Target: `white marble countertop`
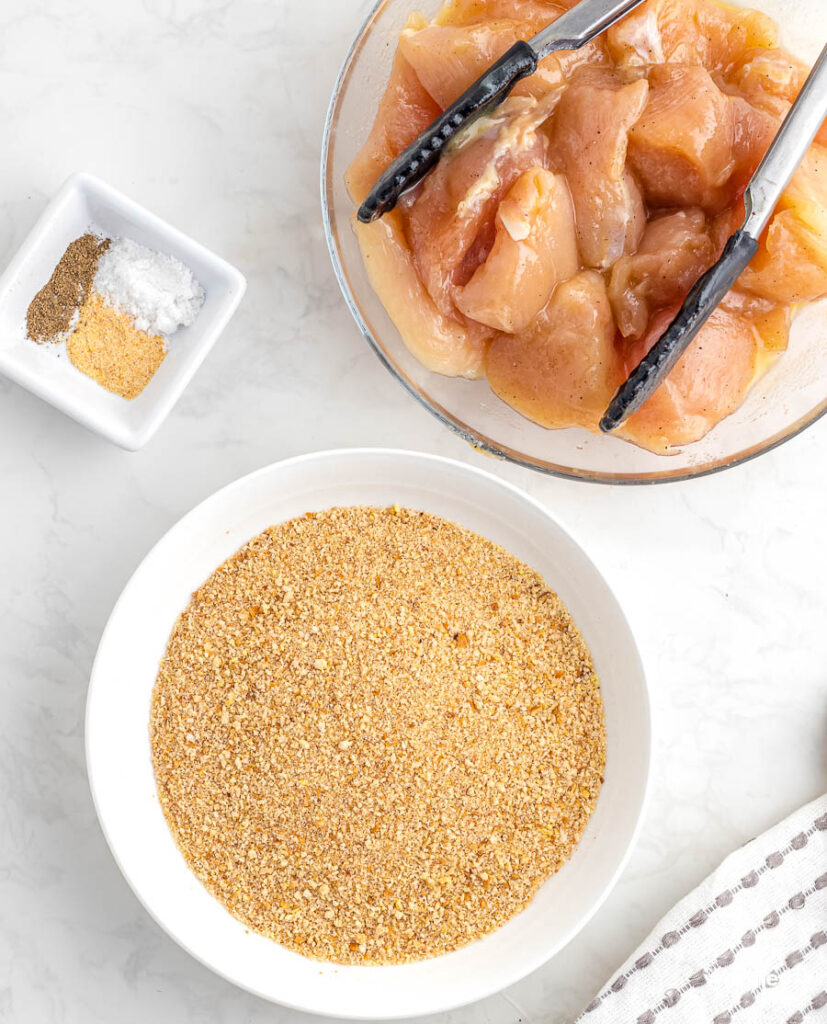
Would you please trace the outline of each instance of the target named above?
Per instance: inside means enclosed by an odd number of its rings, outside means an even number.
[[[99,636],[118,593],[145,552],[180,515],[216,488],[251,470],[294,453],[342,445],[380,444],[429,450],[491,468],[543,501],[589,551],[618,593],[635,628],[651,678],[657,735],[653,795],[639,845],[615,893],[579,937],[546,967],[501,995],[443,1018],[458,1024],[567,1023],[666,910],[734,848],[827,788],[827,633],[825,629],[827,421],[755,462],[709,479],[645,489],[613,489],[550,479],[485,459],[444,429],[394,383],[359,336],[338,294],[321,233],[317,179],[322,122],[336,70],[363,12],[364,0],[121,0],[34,1],[0,6],[0,116],[5,142],[0,169],[0,265],[7,261],[64,177],[80,168],[97,174],[227,257],[249,276],[245,304],[156,439],[135,456],[121,452],[3,379],[0,387],[0,1020],[23,1024],[146,1024],[291,1022],[301,1017],[234,989],[182,952],[145,914],[118,872],[97,826],[84,772],[83,717],[87,679]]]

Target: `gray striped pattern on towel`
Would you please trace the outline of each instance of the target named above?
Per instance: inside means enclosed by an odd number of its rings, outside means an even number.
[[[672,909],[579,1017],[576,1024],[813,1024],[827,1019],[827,794],[730,855],[710,877]]]

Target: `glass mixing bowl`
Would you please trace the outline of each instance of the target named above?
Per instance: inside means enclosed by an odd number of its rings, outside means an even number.
[[[412,10],[422,10],[431,18],[439,8],[441,0],[381,0],[368,15],[348,53],[335,87],[325,127],[322,163],[322,202],[326,235],[334,268],[346,301],[359,327],[385,366],[427,409],[476,448],[543,472],[571,478],[614,483],[648,483],[692,478],[730,467],[768,451],[812,424],[827,410],[827,346],[824,332],[827,300],[807,307],[795,320],[789,349],[752,389],[743,405],[700,441],[667,456],[649,453],[617,438],[592,434],[582,429],[548,430],[530,422],[495,396],[484,379],[475,381],[443,377],[426,369],[409,352],[370,285],[351,224],[354,208],[345,188],[345,172],[367,136],[388,77],[399,34]],[[796,0],[792,18],[788,0],[766,0],[760,5],[782,25],[783,43],[805,59],[814,59],[823,33],[813,42],[812,25],[827,25],[823,0]],[[790,29],[796,25],[810,28],[797,34]]]

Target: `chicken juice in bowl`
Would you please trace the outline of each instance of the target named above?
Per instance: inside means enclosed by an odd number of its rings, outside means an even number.
[[[330,111],[324,169],[328,238],[342,287],[359,324],[392,370],[429,408],[477,445],[538,468],[586,478],[626,481],[672,479],[721,468],[768,449],[816,418],[824,410],[823,306],[809,304],[794,320],[790,349],[782,358],[794,310],[827,292],[827,257],[818,233],[824,213],[824,150],[815,145],[781,203],[757,258],[668,381],[625,428],[629,443],[591,433],[619,383],[668,323],[696,278],[717,258],[727,237],[743,219],[743,189],[807,72],[806,64],[780,51],[774,24],[767,15],[702,3],[647,3],[587,48],[550,57],[501,107],[469,129],[420,187],[378,223],[353,226],[353,211],[386,163],[505,48],[551,21],[562,7],[540,0],[458,0],[411,15],[412,5],[392,2],[372,14],[348,58]],[[810,58],[819,38],[807,48],[792,33],[782,41]],[[827,15],[811,3],[809,26],[827,25]],[[379,112],[370,130],[364,111]]]

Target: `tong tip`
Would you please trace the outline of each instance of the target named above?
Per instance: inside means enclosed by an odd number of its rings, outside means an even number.
[[[621,421],[607,410],[607,411],[599,421],[599,428],[602,433],[607,434],[611,433],[621,425]]]
[[[379,204],[372,193],[360,206],[357,212],[357,220],[365,225],[373,222],[379,217],[380,213]]]

